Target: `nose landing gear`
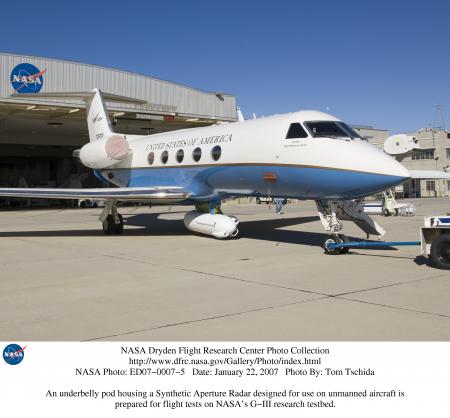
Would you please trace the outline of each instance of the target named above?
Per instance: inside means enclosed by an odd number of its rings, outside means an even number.
[[[380,237],[384,236],[386,231],[364,212],[363,206],[361,202],[356,200],[339,201],[325,200],[317,200],[316,203],[318,210],[320,219],[326,231],[331,235],[324,243],[324,249],[327,254],[335,255],[348,253],[349,247],[342,248],[342,247],[335,248],[333,244],[349,242],[348,236],[340,233],[344,226],[339,219],[349,220],[353,222],[368,235],[376,235]]]

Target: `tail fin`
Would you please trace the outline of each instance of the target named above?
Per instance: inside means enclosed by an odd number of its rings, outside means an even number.
[[[87,121],[90,141],[94,141],[98,139],[109,137],[113,132],[108,114],[105,105],[104,100],[117,102],[137,104],[145,104],[147,101],[107,93],[103,93],[98,89],[94,89],[90,91],[70,92],[29,93],[16,93],[11,96],[20,98],[31,97],[39,99],[44,98],[78,99],[84,101],[86,106]]]
[[[91,142],[98,139],[109,137],[113,132],[111,124],[101,92],[97,89],[95,89],[95,94],[83,98],[86,105],[87,122],[89,134],[89,138]]]

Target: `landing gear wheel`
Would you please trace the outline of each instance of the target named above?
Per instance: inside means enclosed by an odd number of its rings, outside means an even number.
[[[337,238],[331,238],[331,237],[326,240],[325,241],[323,247],[325,251],[326,254],[333,255],[338,255],[340,254],[340,250],[339,248],[331,249],[329,247],[330,244],[333,244],[339,242],[335,239]]]
[[[341,234],[328,238],[324,243],[323,249],[324,248],[326,254],[333,255],[338,255],[345,254],[349,252],[349,248],[337,248],[331,249],[329,248],[330,244],[339,243],[349,242],[349,238],[345,235]]]
[[[121,214],[116,215],[118,216],[120,222],[117,225],[115,222],[114,227],[114,234],[121,234],[123,233],[124,225],[123,218]]]
[[[388,209],[384,209],[383,211],[383,215],[386,217],[390,216],[390,213]]]
[[[261,201],[259,197],[256,198],[256,203],[259,204],[261,204]]]
[[[341,241],[341,242],[345,243],[350,241],[348,237],[347,236],[343,234],[339,234],[339,238]],[[346,247],[339,249],[341,255],[342,254],[347,254],[349,252],[350,248]]]
[[[450,235],[442,235],[432,241],[430,255],[432,262],[437,268],[450,270]]]
[[[123,219],[122,215],[118,214],[117,216],[118,216],[120,222],[115,224],[113,214],[109,214],[105,220],[102,225],[103,227],[103,232],[108,235],[115,234],[122,234],[123,232],[124,226]]]
[[[114,219],[112,215],[113,214],[109,214],[103,222],[102,225],[104,234],[110,235],[114,233],[115,227]]]

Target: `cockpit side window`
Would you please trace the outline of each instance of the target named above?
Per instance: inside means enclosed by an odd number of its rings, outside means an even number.
[[[288,132],[287,133],[286,139],[303,138],[309,137],[308,136],[308,135],[300,123],[292,123],[289,128]]]
[[[353,139],[354,138],[362,139],[360,135],[352,128],[348,125],[342,122],[338,122],[340,126],[346,130],[350,135]]]

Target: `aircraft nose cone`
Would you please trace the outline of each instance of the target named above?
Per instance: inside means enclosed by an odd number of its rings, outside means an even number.
[[[410,176],[409,170],[399,162],[392,157],[388,157],[392,159],[391,160],[387,174],[394,177],[398,177],[400,182],[407,180]]]
[[[383,153],[385,155],[380,155],[376,165],[376,167],[372,165],[372,169],[374,173],[378,173],[378,188],[384,190],[392,188],[406,181],[410,176],[409,170],[399,162],[392,157]],[[375,161],[372,162],[375,165]]]
[[[369,195],[375,193],[392,188],[406,181],[410,176],[409,170],[392,157],[389,155],[369,144],[355,144],[355,147],[358,147],[358,154],[360,158],[354,162],[368,175],[365,177],[366,185],[364,188],[365,195]]]

